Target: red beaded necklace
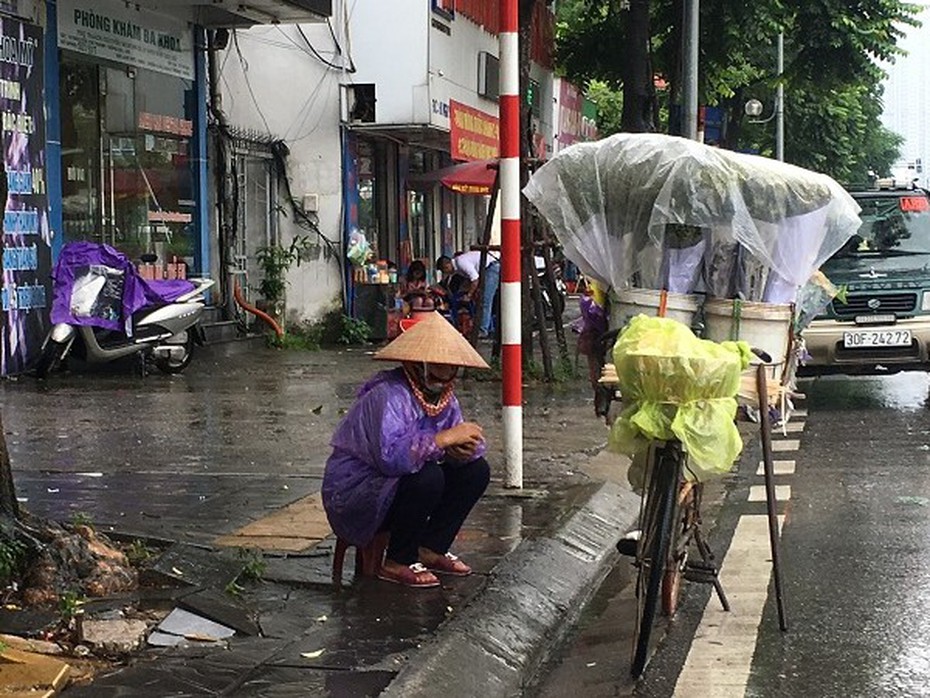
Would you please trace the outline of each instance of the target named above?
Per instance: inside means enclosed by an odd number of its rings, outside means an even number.
[[[410,370],[407,365],[403,365],[403,370],[409,386],[418,404],[428,416],[435,417],[444,411],[453,397],[453,382],[448,383],[443,389],[437,402],[433,403],[425,396],[419,385],[418,379]]]

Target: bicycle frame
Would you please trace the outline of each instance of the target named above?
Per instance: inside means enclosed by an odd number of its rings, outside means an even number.
[[[646,484],[641,505],[640,522],[642,531],[637,550],[636,565],[639,569],[636,585],[638,605],[637,624],[631,672],[634,677],[641,675],[649,659],[649,648],[652,629],[660,603],[666,616],[672,616],[676,610],[681,578],[713,584],[725,611],[731,610],[719,580],[713,554],[701,531],[700,506],[703,488],[701,483],[688,481],[684,478],[687,456],[679,441],[651,443],[648,458]],[[700,554],[701,561],[688,561],[692,541]]]

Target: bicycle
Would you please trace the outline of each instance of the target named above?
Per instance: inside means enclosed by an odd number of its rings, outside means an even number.
[[[682,579],[712,584],[725,611],[731,610],[719,578],[714,555],[702,532],[700,507],[704,485],[686,479],[687,457],[678,441],[652,443],[648,455],[647,482],[643,497],[640,517],[641,529],[635,564],[638,569],[636,584],[638,611],[631,674],[635,677],[641,676],[649,658],[649,646],[653,627],[660,605],[665,615],[672,616],[677,609]],[[688,560],[692,545],[700,555],[700,560]]]

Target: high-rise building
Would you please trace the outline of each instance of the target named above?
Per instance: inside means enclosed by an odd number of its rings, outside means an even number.
[[[923,2],[924,10],[919,17],[923,22],[923,26],[915,28],[908,27],[906,35],[899,45],[908,53],[893,64],[884,66],[889,76],[885,83],[883,123],[889,129],[903,136],[905,140],[901,149],[901,168],[913,166],[920,185],[930,188],[930,105],[930,4]]]

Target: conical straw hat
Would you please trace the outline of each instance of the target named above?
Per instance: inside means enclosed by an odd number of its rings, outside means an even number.
[[[373,356],[377,360],[423,362],[486,369],[490,368],[483,358],[453,326],[437,312],[431,312],[408,330],[404,332]]]

